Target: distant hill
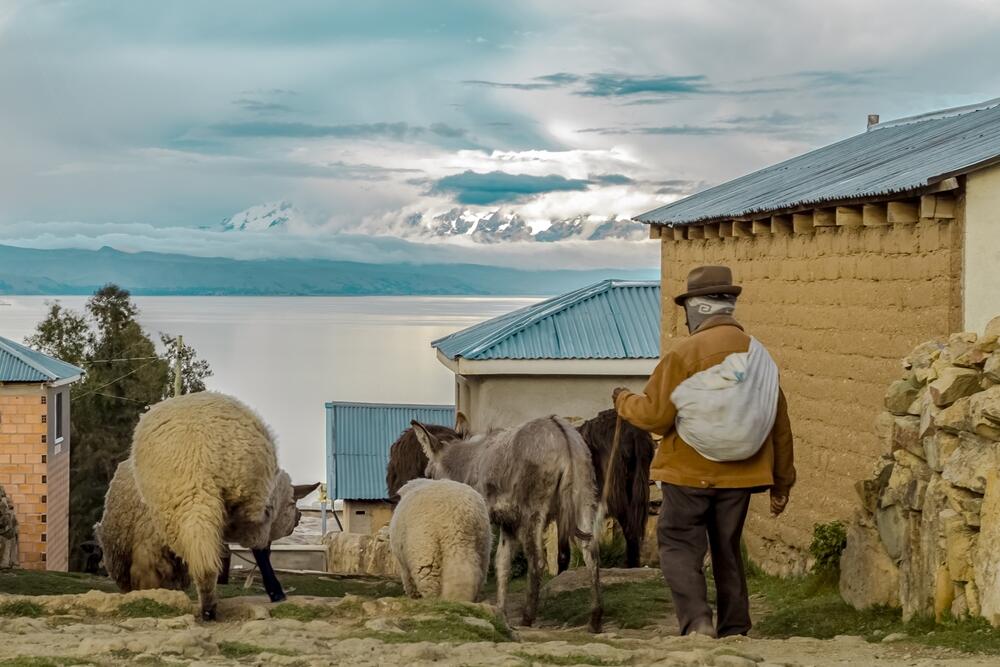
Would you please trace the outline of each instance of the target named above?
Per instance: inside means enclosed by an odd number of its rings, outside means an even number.
[[[657,270],[520,270],[472,264],[375,264],[343,261],[282,259],[240,260],[145,252],[127,253],[106,247],[96,251],[76,249],[30,249],[0,245],[0,294],[39,295],[89,294],[102,285],[112,281],[139,295],[258,295],[288,296],[297,295],[545,295],[559,293],[610,277],[629,279],[656,279]]]

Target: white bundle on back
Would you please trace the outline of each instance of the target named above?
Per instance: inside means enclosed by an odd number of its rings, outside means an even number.
[[[773,427],[777,411],[778,393],[778,368],[762,344],[751,336],[749,350],[745,353],[733,353],[717,365],[693,375],[678,386],[670,396],[677,410],[675,423],[678,434],[702,456],[712,461],[738,461],[747,459],[757,453]]]

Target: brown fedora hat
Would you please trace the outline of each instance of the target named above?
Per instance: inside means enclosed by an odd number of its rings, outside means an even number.
[[[717,294],[740,295],[742,287],[733,284],[731,269],[725,266],[700,266],[690,271],[687,280],[687,291],[675,297],[676,305],[682,305],[685,299],[691,297]]]

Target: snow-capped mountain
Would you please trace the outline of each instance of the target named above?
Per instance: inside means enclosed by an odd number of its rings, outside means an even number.
[[[223,221],[222,225],[223,231],[259,231],[287,229],[297,222],[301,220],[301,215],[290,202],[282,201],[275,203],[267,203],[256,205],[238,213]]]
[[[599,240],[611,238],[629,240],[641,240],[646,238],[646,230],[643,225],[625,219],[609,218],[593,219],[589,216],[580,216],[568,219],[551,220],[532,226],[517,213],[500,209],[482,212],[459,208],[455,208],[427,219],[423,214],[413,214],[406,219],[402,232],[404,236],[421,238],[432,237],[466,237],[481,243],[495,243],[507,241],[526,241],[555,242],[569,239],[584,240]]]
[[[644,226],[626,219],[611,218],[599,218],[583,215],[572,218],[528,222],[519,212],[506,209],[480,210],[458,207],[442,213],[412,213],[396,223],[367,224],[360,229],[365,233],[377,235],[386,234],[417,240],[431,240],[463,237],[478,243],[489,244],[515,241],[526,242],[557,242],[565,240],[601,240],[605,239],[644,240],[647,234]],[[253,206],[225,220],[222,227],[225,231],[308,232],[311,225],[290,202],[282,201]]]

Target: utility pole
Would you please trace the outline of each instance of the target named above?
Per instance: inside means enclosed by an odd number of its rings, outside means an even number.
[[[174,396],[176,397],[181,395],[182,389],[182,362],[183,336],[179,335],[176,340],[177,345],[176,354],[174,382]]]

